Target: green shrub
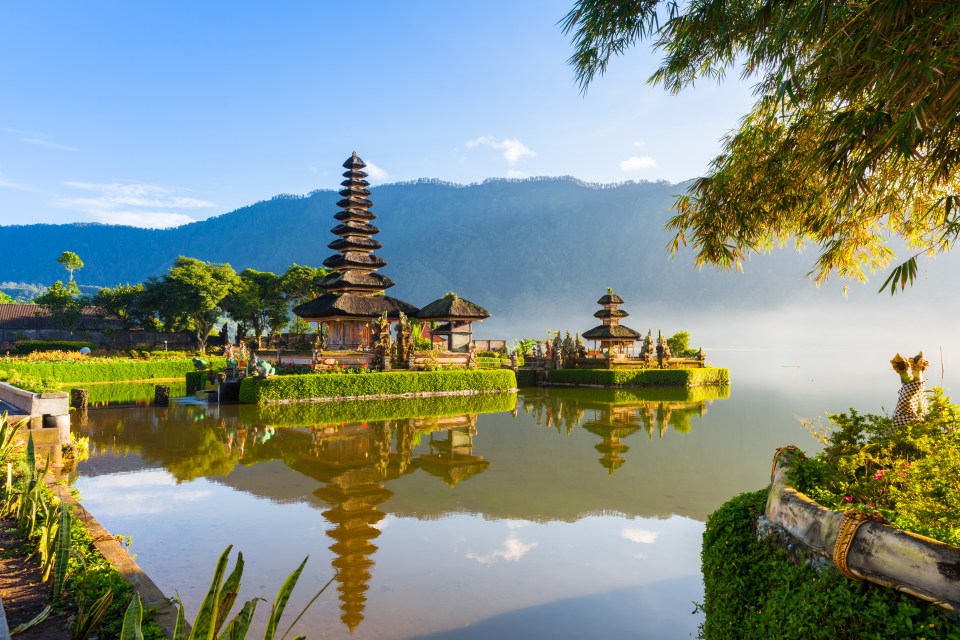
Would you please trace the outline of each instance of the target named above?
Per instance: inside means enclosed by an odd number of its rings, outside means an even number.
[[[48,340],[23,340],[16,341],[12,352],[17,355],[25,355],[39,351],[78,351],[85,347],[92,349],[96,348],[95,343],[84,341]]]
[[[56,392],[60,390],[57,381],[49,378],[40,378],[28,375],[24,375],[15,370],[0,370],[0,381],[5,382],[20,389],[33,393]]]
[[[183,377],[187,371],[195,370],[191,359],[147,361],[118,358],[92,358],[77,362],[5,362],[3,366],[9,370],[15,370],[24,376],[53,379],[61,383],[101,382],[158,379],[178,379]],[[217,361],[211,360],[211,365],[223,368],[226,362],[222,358]]]
[[[519,388],[532,387],[536,386],[536,370],[525,369],[527,370],[519,370],[516,372],[517,384]]]
[[[437,417],[512,411],[516,406],[516,395],[512,393],[486,393],[477,395],[359,400],[287,404],[255,405],[241,405],[240,412],[241,420],[250,424],[268,424],[272,426],[297,426],[390,420],[423,417]]]
[[[703,538],[702,565],[705,594],[702,609],[706,617],[700,636],[712,640],[767,640],[771,639],[838,640],[902,638],[960,639],[960,629],[948,620],[947,613],[938,607],[891,589],[848,579],[832,568],[817,572],[802,563],[791,562],[782,550],[772,548],[766,540],[758,539],[755,528],[756,519],[764,511],[767,489],[738,496],[723,505],[708,518]]]
[[[426,372],[396,371],[361,375],[339,374],[314,374],[279,376],[266,379],[247,378],[242,381],[240,391],[240,403],[265,404],[285,400],[306,400],[317,398],[349,396],[394,395],[413,393],[456,391],[503,391],[516,388],[516,379],[512,370],[465,370],[461,369]]]
[[[88,402],[92,405],[98,405],[112,403],[126,403],[148,401],[152,401],[155,396],[156,382],[143,382],[141,383],[93,383],[84,387],[88,392]],[[170,389],[170,397],[176,397],[187,395],[184,382],[164,382]]]
[[[565,369],[548,370],[547,381],[556,383],[607,386],[680,386],[719,385],[724,386],[729,384],[729,370],[725,368],[694,368],[686,369]]]
[[[192,370],[185,373],[185,395],[189,396],[195,394],[198,390],[202,390],[208,378],[208,371],[204,370]]]
[[[476,358],[477,362],[477,366],[482,369],[494,369],[501,368],[501,366],[510,366],[510,359],[502,359],[498,356],[479,356]]]
[[[797,461],[791,480],[797,489],[824,506],[836,510],[856,509],[878,512],[893,526],[955,545],[960,545],[960,451],[960,406],[951,404],[939,389],[934,389],[926,418],[921,422],[894,428],[891,417],[857,413],[853,408],[849,413],[830,415],[829,419],[835,430],[828,434],[820,434],[825,448],[816,458]]]

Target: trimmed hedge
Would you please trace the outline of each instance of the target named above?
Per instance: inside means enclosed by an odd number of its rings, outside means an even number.
[[[88,392],[88,401],[91,405],[113,403],[126,403],[148,401],[152,402],[155,396],[155,386],[160,382],[143,382],[141,383],[97,383],[84,387]],[[175,397],[186,395],[183,381],[166,381],[162,383],[170,387],[170,397]]]
[[[240,419],[247,424],[267,424],[273,426],[297,426],[390,420],[413,418],[454,416],[468,414],[495,413],[511,411],[516,407],[516,394],[506,392],[459,396],[379,399],[268,405],[262,406],[240,405]]]
[[[19,372],[23,375],[36,378],[50,378],[62,383],[103,382],[135,380],[164,379],[182,378],[186,372],[194,370],[192,359],[166,360],[93,359],[76,362],[51,362],[23,363],[12,361],[3,363],[4,368]],[[223,358],[208,360],[212,366],[223,368],[226,362]]]
[[[95,343],[84,341],[48,340],[23,340],[21,341],[16,341],[12,353],[19,355],[27,355],[34,352],[41,351],[78,351],[85,347],[92,349],[96,348]]]
[[[203,388],[207,380],[208,374],[208,370],[192,370],[185,373],[185,395],[193,395],[197,391]]]
[[[536,383],[536,371],[529,369],[521,369],[516,372],[517,383],[520,388],[537,386]]]
[[[245,378],[241,383],[239,399],[241,403],[256,404],[266,404],[287,400],[308,400],[314,398],[385,395],[455,391],[504,391],[516,388],[516,379],[513,370],[444,370],[428,372],[397,371],[362,374],[313,374],[278,376],[266,379]]]
[[[694,368],[689,369],[645,369],[641,370],[621,369],[556,369],[547,371],[547,381],[553,383],[595,385],[606,386],[683,386],[688,387],[704,385],[716,385],[723,386],[729,384],[729,370],[725,368]]]
[[[783,639],[824,640],[874,638],[960,639],[960,628],[949,621],[947,611],[892,589],[847,579],[833,568],[817,572],[802,563],[791,562],[785,552],[771,547],[766,540],[757,538],[755,523],[765,506],[768,492],[764,490],[740,495],[724,504],[708,518],[703,538],[702,564],[706,600],[701,608],[706,616],[700,636],[713,640],[754,640]]]

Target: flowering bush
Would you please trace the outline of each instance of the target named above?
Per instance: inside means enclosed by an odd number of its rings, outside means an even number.
[[[799,461],[793,478],[797,488],[824,506],[840,510],[853,508],[877,514],[896,527],[960,546],[960,406],[952,404],[940,389],[933,389],[931,394],[928,412],[923,421],[895,428],[890,417],[858,413],[851,409],[849,414],[829,415],[834,431],[818,434],[826,449],[815,458]]]

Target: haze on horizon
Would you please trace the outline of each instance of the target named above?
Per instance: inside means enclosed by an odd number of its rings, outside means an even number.
[[[701,175],[719,148],[719,140],[753,104],[749,86],[731,79],[673,96],[644,83],[655,67],[655,57],[643,47],[614,61],[608,73],[581,96],[566,61],[573,50],[557,24],[572,6],[571,0],[535,0],[523,3],[443,4],[426,0],[405,3],[371,2],[360,12],[355,5],[299,2],[269,6],[251,2],[200,5],[179,1],[155,5],[56,1],[42,4],[14,3],[1,10],[0,64],[9,96],[0,107],[0,224],[92,222],[166,228],[217,215],[283,193],[301,194],[338,185],[341,161],[354,149],[368,162],[373,184],[425,178],[472,184],[491,177],[570,176],[602,183],[641,180],[679,182]]]

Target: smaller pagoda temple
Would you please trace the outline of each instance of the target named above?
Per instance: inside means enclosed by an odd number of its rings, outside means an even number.
[[[341,184],[344,188],[338,192],[343,198],[337,204],[342,210],[333,216],[340,223],[331,230],[338,238],[327,246],[338,252],[325,260],[322,265],[335,270],[319,283],[328,292],[296,307],[294,313],[307,321],[327,325],[327,347],[331,349],[371,349],[375,332],[374,320],[385,313],[390,320],[398,320],[400,312],[413,316],[419,309],[407,302],[383,295],[384,290],[396,284],[390,279],[376,271],[388,263],[372,252],[382,247],[381,243],[373,238],[380,230],[370,222],[377,217],[370,209],[372,204],[364,169],[366,165],[355,152],[343,163],[345,180]]]
[[[602,308],[593,315],[601,320],[602,324],[587,331],[582,334],[583,339],[599,342],[601,349],[609,349],[611,353],[625,354],[632,353],[636,341],[643,339],[637,331],[619,323],[621,319],[630,315],[618,307],[625,301],[614,293],[612,289],[607,289],[608,293],[600,298],[597,302]]]
[[[442,298],[426,305],[417,313],[416,318],[424,322],[437,322],[442,323],[430,331],[433,336],[441,336],[446,338],[447,349],[452,352],[469,352],[472,339],[472,323],[481,321],[491,315],[487,310],[474,303],[459,297],[454,292],[450,292]]]

